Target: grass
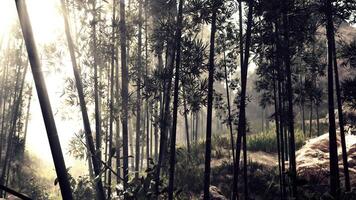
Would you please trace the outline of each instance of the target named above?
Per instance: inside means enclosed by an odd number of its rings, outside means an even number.
[[[277,151],[277,144],[276,133],[274,128],[271,129],[267,131],[255,134],[249,135],[247,137],[247,147],[249,151],[263,151],[269,153],[276,153]],[[295,132],[295,139],[296,149],[297,149],[301,148],[304,144],[305,140],[307,139],[303,134],[301,130],[297,129]]]

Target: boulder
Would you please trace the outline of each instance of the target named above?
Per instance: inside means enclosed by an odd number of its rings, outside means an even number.
[[[328,184],[329,178],[329,134],[325,134],[318,137],[309,140],[301,149],[296,152],[297,173],[299,177],[311,183],[318,184]],[[346,137],[347,150],[348,154],[349,168],[350,180],[352,185],[356,185],[356,136],[354,135],[347,134]],[[341,145],[339,136],[337,140],[339,160],[339,167],[340,177],[341,183],[344,179]]]
[[[216,186],[210,186],[209,188],[210,200],[227,200],[227,199],[222,193]],[[203,196],[204,198],[203,194],[202,194],[199,199],[203,200]]]

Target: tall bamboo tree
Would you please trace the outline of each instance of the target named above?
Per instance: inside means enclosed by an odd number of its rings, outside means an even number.
[[[332,5],[330,0],[325,0],[326,15],[327,23],[326,28],[327,32],[328,48],[328,68],[327,72],[328,82],[328,112],[329,120],[328,118],[329,126],[329,151],[330,157],[329,155],[330,163],[330,192],[332,196],[336,199],[338,199],[339,195],[340,182],[339,179],[338,157],[337,148],[337,141],[335,120],[334,105],[334,90],[333,69],[333,56],[335,56],[333,50],[334,33],[334,29],[332,17]]]
[[[100,166],[100,162],[96,156],[96,152],[92,135],[86,104],[83,87],[82,81],[80,75],[80,73],[75,54],[75,46],[71,35],[66,4],[65,0],[61,0],[61,4],[64,21],[65,32],[71,59],[73,71],[77,88],[79,100],[82,116],[85,133],[86,141],[88,149],[90,153],[91,160],[90,164],[94,165],[93,166],[95,176],[100,176],[101,171]],[[96,180],[96,187],[97,197],[100,199],[105,199],[105,195],[101,179]]]
[[[240,103],[239,107],[240,109],[239,113],[238,128],[238,134],[236,144],[236,160],[234,168],[234,175],[233,186],[232,191],[233,189],[232,199],[234,200],[239,197],[238,196],[238,191],[237,186],[238,182],[239,162],[240,158],[241,146],[242,140],[246,133],[246,94],[247,76],[249,56],[250,52],[249,53],[250,48],[251,36],[252,22],[253,12],[254,0],[249,0],[248,4],[248,15],[247,22],[246,37],[244,49],[244,56],[243,65],[241,65],[241,84]]]
[[[32,30],[32,27],[29,18],[26,5],[24,0],[15,0],[22,31],[26,46],[31,67],[33,76],[35,83],[38,96],[47,133],[51,150],[54,163],[59,184],[61,190],[62,198],[70,200],[73,199],[71,187],[69,181],[61,147],[59,140],[56,126],[48,95],[46,86],[43,75],[41,70],[41,66],[38,54],[37,49]]]
[[[209,71],[208,82],[208,95],[207,100],[208,98],[207,109],[207,119],[205,149],[205,160],[204,183],[204,200],[209,200],[210,198],[209,187],[210,187],[211,155],[211,146],[212,124],[212,113],[213,95],[214,73],[214,68],[215,46],[215,34],[217,29],[216,24],[217,19],[218,5],[217,1],[214,0],[212,3],[211,29],[210,42],[209,66],[208,71]]]

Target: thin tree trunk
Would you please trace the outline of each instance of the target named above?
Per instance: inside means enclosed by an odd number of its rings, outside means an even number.
[[[154,148],[154,153],[155,151],[154,156],[155,154],[154,159],[156,163],[158,160],[158,156],[159,152],[158,145],[159,138],[158,133],[158,119],[159,119],[157,106],[156,104],[156,108],[154,110],[155,121],[154,126],[154,145],[155,143]]]
[[[149,110],[148,99],[146,99],[146,106],[145,104],[146,112],[146,120],[147,124],[146,137],[146,159],[147,169],[149,169],[149,164],[150,164],[149,160],[150,156],[150,152],[152,149],[153,148],[149,145],[151,144],[152,146],[152,141],[150,143],[150,139],[152,140],[152,130],[150,136],[150,117]],[[145,6],[144,4],[145,10],[144,8],[145,26],[145,72],[145,86],[147,82],[148,72],[148,0],[145,0]],[[152,157],[152,153],[151,151],[151,155]],[[152,126],[152,121],[151,124]]]
[[[154,115],[153,117],[154,112],[152,107],[150,107],[150,114],[151,112],[150,118],[151,122],[150,123],[150,145],[149,149],[150,151],[150,155],[149,153],[150,157],[149,158],[153,159],[154,155],[153,154],[153,139],[154,123]],[[149,164],[148,165],[149,167]]]
[[[337,145],[336,126],[335,122],[334,103],[334,91],[333,68],[333,56],[335,56],[333,50],[334,34],[334,30],[332,14],[332,5],[330,0],[325,0],[327,24],[326,28],[327,32],[328,48],[328,102],[329,124],[329,151],[330,157],[329,155],[330,163],[330,192],[332,196],[337,200],[339,196],[339,190],[340,186],[339,175],[338,160]]]
[[[115,118],[116,126],[116,136],[115,140],[116,144],[116,166],[118,175],[116,178],[116,183],[118,184],[121,182],[122,178],[121,173],[122,169],[121,164],[121,150],[122,146],[120,130],[121,121],[120,116],[120,112],[117,112],[116,115],[117,117]],[[115,72],[116,92],[116,105],[118,106],[118,110],[122,109],[121,108],[120,97],[120,93],[121,87],[120,89],[119,74],[119,60],[118,62],[119,56],[119,48],[115,47],[116,52],[114,53],[116,54],[115,58],[116,68]],[[116,192],[119,193],[119,191],[117,188]],[[119,44],[117,40],[116,39],[116,43]],[[116,17],[115,19],[114,18],[116,24]],[[117,35],[119,35],[118,32]],[[116,29],[115,32],[117,31]]]
[[[96,4],[96,0],[95,0],[93,1],[92,2],[92,8],[93,22],[92,26],[93,42],[93,48],[92,53],[94,61],[93,65],[94,69],[94,94],[95,114],[95,125],[96,145],[96,156],[100,161],[101,159],[101,118],[99,94],[98,65],[97,50],[96,25]],[[101,168],[101,162],[99,162],[99,168]]]
[[[140,171],[144,170],[143,169],[144,152],[145,144],[145,135],[143,131],[142,135],[142,139],[140,141],[141,143],[140,148],[141,146],[141,150],[140,153],[141,151],[140,162]],[[145,128],[145,122],[143,127],[144,128]],[[142,129],[144,130],[146,129]]]
[[[302,117],[302,125],[303,135],[305,136],[306,135],[306,131],[305,118],[305,109],[304,102],[301,102]]]
[[[92,136],[92,132],[90,127],[90,123],[88,115],[82,82],[80,75],[79,67],[78,67],[75,55],[74,43],[71,36],[70,30],[67,10],[66,5],[64,0],[62,0],[61,3],[64,20],[65,30],[68,46],[70,53],[71,60],[76,84],[77,88],[80,106],[82,114],[83,122],[84,127],[85,131],[86,142],[89,149],[88,149],[91,155],[91,161],[89,165],[93,164],[95,176],[99,176],[101,172],[99,158],[96,158],[96,150],[94,145],[94,141]],[[101,178],[96,183],[96,190],[98,199],[105,199],[105,194],[102,183]]]
[[[319,117],[320,119],[319,112],[319,106],[317,103],[316,108],[316,116],[317,120],[316,118],[317,122],[317,136],[320,136],[320,124]]]
[[[210,198],[209,187],[210,187],[211,155],[211,146],[212,124],[211,126],[212,119],[212,115],[213,107],[212,109],[213,99],[213,95],[214,73],[214,68],[215,46],[215,35],[217,27],[216,26],[216,22],[218,6],[216,2],[217,1],[214,1],[212,13],[211,29],[210,44],[209,64],[208,89],[208,95],[207,100],[208,98],[207,109],[207,128],[206,133],[205,156],[205,160],[204,183],[204,200],[209,200]]]
[[[248,163],[247,158],[247,131],[246,131],[243,137],[243,148],[242,146],[243,152],[243,159],[244,163],[243,170],[244,186],[244,198],[245,200],[249,199],[248,194],[248,177],[247,170],[248,166],[247,161]]]
[[[284,120],[282,116],[284,116],[283,108],[282,87],[283,75],[281,65],[281,59],[280,55],[281,49],[279,33],[279,23],[280,22],[276,21],[276,47],[277,55],[276,59],[277,73],[277,80],[278,100],[278,112],[279,126],[275,129],[279,129],[280,141],[281,162],[282,188],[281,192],[282,194],[282,199],[285,199],[286,192],[285,189],[285,175],[284,177],[285,171],[285,142],[286,140],[284,136]]]
[[[267,132],[269,129],[269,116],[268,107],[264,108],[266,109],[265,112],[265,118],[266,122],[265,120],[266,128]]]
[[[23,149],[25,152],[26,142],[27,135],[28,129],[28,124],[30,116],[31,101],[32,99],[32,85],[29,90],[29,95],[28,100],[27,111],[25,121],[24,137],[22,138],[24,138],[23,145],[24,145]]]
[[[234,168],[234,173],[235,175],[233,181],[233,194],[232,199],[234,200],[239,197],[238,196],[238,187],[237,189],[238,182],[239,164],[241,149],[242,139],[246,133],[246,112],[245,114],[246,94],[247,76],[248,66],[249,54],[251,38],[252,18],[253,14],[253,0],[250,0],[249,3],[248,15],[247,24],[245,50],[245,54],[243,64],[241,67],[241,89],[240,108],[238,126],[238,134],[236,144],[236,160]]]
[[[172,81],[174,69],[174,58],[176,50],[175,44],[173,40],[174,38],[174,33],[169,33],[168,38],[167,46],[166,51],[167,49],[166,56],[167,60],[166,64],[166,68],[168,68],[169,72],[167,80],[164,82],[164,86],[167,85],[165,88],[165,93],[163,97],[163,101],[164,101],[163,105],[164,109],[162,114],[161,125],[161,136],[160,141],[159,156],[157,165],[156,176],[156,183],[160,183],[160,178],[161,168],[163,164],[164,161],[165,163],[165,156],[167,149],[167,144],[169,128],[170,111],[171,95]],[[174,1],[171,8],[173,13],[171,13],[173,16],[176,11],[176,6]],[[159,184],[156,184],[156,194],[160,193],[159,192]],[[171,17],[167,20],[171,23],[175,20]]]
[[[15,87],[14,90],[15,90],[14,97],[13,109],[11,113],[11,117],[9,133],[8,134],[6,144],[6,152],[2,169],[2,173],[0,179],[0,185],[6,185],[8,178],[9,169],[13,153],[13,146],[16,130],[16,125],[18,120],[20,120],[21,103],[22,101],[25,78],[27,71],[27,64],[24,68],[24,73],[23,71],[22,75],[20,69],[23,63],[22,62],[20,58],[18,65],[18,70]]]
[[[22,31],[23,35],[25,41],[29,59],[31,65],[32,71],[41,108],[44,121],[46,128],[51,150],[58,179],[59,184],[61,190],[62,198],[70,200],[73,199],[70,185],[62,152],[55,123],[44,79],[41,69],[41,66],[36,47],[31,25],[27,11],[27,8],[24,0],[16,0],[16,4],[21,26]]]
[[[190,155],[191,149],[190,144],[189,127],[189,125],[187,111],[186,98],[185,89],[183,85],[183,98],[184,114],[185,124],[186,134],[187,150]]]
[[[313,102],[311,99],[310,111],[309,126],[309,136],[311,139],[312,135],[312,125],[313,111]]]
[[[103,130],[105,127],[105,131],[103,132],[104,136],[104,160],[108,165],[109,163],[109,144],[110,126],[109,128],[110,122],[110,108],[111,94],[110,89],[111,91],[111,82],[110,84],[111,78],[111,72],[110,74],[111,69],[111,65],[106,62],[105,63],[106,69],[108,73],[105,75],[107,75],[105,80],[107,81],[106,88],[106,93],[107,95],[106,102],[103,114],[104,118],[104,120],[102,120],[102,124]],[[107,170],[104,170],[104,181],[103,181],[106,186],[108,186],[108,174],[111,173]],[[100,86],[98,87],[102,88],[102,71],[104,70],[100,70],[100,76],[99,74],[100,80]],[[101,105],[101,98],[99,104]]]
[[[128,121],[129,125],[128,124],[129,128],[129,137],[128,135],[129,145],[130,150],[129,154],[131,158],[130,159],[130,166],[131,164],[130,168],[133,172],[134,171],[135,163],[134,155],[133,142],[133,119],[131,118],[130,117]]]
[[[3,101],[1,105],[2,105],[2,113],[1,120],[2,118],[1,124],[0,141],[0,163],[2,158],[3,145],[3,141],[5,133],[6,115],[6,103],[8,96],[8,92],[4,92],[6,91],[5,89],[8,84],[8,69],[9,67],[7,63],[5,70],[4,71],[4,76],[5,76],[3,80],[4,80],[2,86],[2,94],[1,96]]]
[[[261,112],[262,110],[261,117],[261,124],[262,132],[264,132],[264,116],[265,118],[264,111],[265,111],[263,107],[262,109]]]
[[[244,175],[244,194],[246,200],[248,197],[248,189],[247,170],[247,149],[246,144],[247,146],[246,135],[246,131],[245,134],[243,136],[243,152],[244,158],[243,156],[244,164],[244,171],[243,169]],[[239,27],[240,31],[239,35],[240,43],[240,66],[243,66],[244,57],[243,52],[244,48],[243,43],[243,37],[242,18],[242,2],[243,1],[239,0]],[[263,121],[262,123],[262,132],[263,130]],[[237,176],[239,175],[237,174],[235,175],[234,173],[234,177]],[[235,163],[240,161],[238,160],[239,161],[235,161]],[[264,116],[265,115],[263,115],[262,120]],[[235,173],[235,171],[233,172]],[[240,132],[239,133],[240,135]],[[235,164],[234,165],[235,167]]]
[[[150,150],[151,149],[150,146],[150,120],[149,116],[150,117],[149,113],[148,109],[149,111],[147,100],[146,101],[146,107],[145,105],[146,109],[146,167],[148,170],[149,166]]]
[[[292,185],[292,197],[298,198],[297,190],[296,169],[295,146],[294,125],[293,102],[292,78],[292,74],[290,61],[289,38],[289,17],[288,19],[289,5],[285,2],[283,2],[283,15],[282,17],[283,19],[285,43],[285,47],[284,51],[285,51],[284,57],[286,73],[287,79],[286,86],[288,105],[287,119],[288,121],[288,129],[290,137],[289,138],[289,147],[290,151],[289,154],[290,160],[289,158],[290,168],[290,174]],[[291,6],[295,6],[293,2]],[[303,118],[303,122],[304,124],[304,120]]]
[[[283,184],[282,174],[281,157],[280,138],[279,126],[280,120],[280,116],[277,99],[276,82],[275,78],[273,78],[273,94],[275,111],[274,115],[275,119],[276,133],[277,144],[278,160],[279,179],[280,189],[280,198],[282,199],[284,198],[283,187],[284,187]],[[276,73],[275,74],[278,78],[278,74]]]
[[[110,80],[111,86],[110,84],[110,89],[109,116],[109,141],[108,156],[109,154],[108,163],[109,167],[112,168],[112,160],[113,154],[112,156],[113,140],[113,133],[114,113],[114,93],[115,81],[114,77],[115,71],[115,46],[116,42],[115,38],[116,38],[115,32],[115,28],[116,8],[116,2],[117,1],[113,0],[112,28],[111,43],[112,41],[111,48],[111,63]],[[110,169],[108,172],[107,170],[108,176],[108,192],[107,196],[109,200],[111,197],[111,184],[112,180],[111,175],[112,175]]]
[[[195,127],[195,132],[197,141],[199,141],[200,137],[199,131],[198,127],[199,129],[199,118],[200,120],[199,113],[201,112],[198,111],[194,114],[196,114]]]
[[[176,158],[176,137],[178,112],[179,82],[180,69],[181,57],[181,40],[183,21],[183,0],[179,0],[179,4],[177,20],[177,26],[175,42],[176,50],[176,60],[175,75],[174,88],[173,111],[173,120],[171,136],[170,149],[170,166],[169,177],[168,194],[168,198],[169,200],[173,200],[174,184],[174,177]]]
[[[331,37],[332,49],[334,54],[333,55],[334,72],[335,80],[335,84],[337,101],[337,105],[339,121],[340,133],[342,151],[343,169],[345,180],[345,185],[346,191],[350,191],[351,189],[350,181],[349,168],[348,158],[346,146],[345,132],[344,125],[344,120],[342,104],[340,86],[340,84],[338,72],[338,67],[337,63],[336,50],[335,37]]]
[[[126,33],[125,10],[125,2],[126,1],[122,0],[120,2],[120,30],[121,64],[121,69],[122,75],[121,73],[122,83],[121,95],[122,97],[122,112],[121,116],[122,120],[123,150],[123,173],[124,189],[125,191],[128,187],[128,96],[128,74],[128,70],[126,54],[126,37],[127,37]],[[127,195],[125,195],[124,198],[125,200],[127,199]]]
[[[139,164],[140,158],[140,150],[141,130],[141,89],[142,59],[142,8],[142,0],[139,0],[139,9],[138,30],[138,46],[137,59],[138,57],[137,66],[138,73],[137,78],[137,90],[136,111],[136,143],[135,164],[135,178],[138,178],[139,173],[139,169],[140,163]]]

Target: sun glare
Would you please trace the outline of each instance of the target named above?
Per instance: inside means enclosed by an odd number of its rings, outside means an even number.
[[[60,39],[64,39],[63,18],[60,12],[60,2],[57,0],[28,0],[26,2],[35,39],[40,55],[43,53],[43,46],[56,42]],[[63,153],[68,167],[77,162],[67,154],[68,150],[68,143],[74,132],[77,132],[80,128],[77,123],[79,119],[69,120],[62,119],[60,107],[63,101],[60,97],[62,95],[65,79],[69,77],[72,78],[70,67],[66,61],[67,58],[62,61],[66,67],[62,67],[60,72],[55,72],[49,68],[52,66],[47,66],[42,59],[43,64],[42,68],[45,74],[45,79],[51,103],[57,126],[59,136],[62,146]],[[36,91],[34,88],[31,106],[31,117],[29,122],[26,146],[27,150],[38,157],[47,162],[52,163],[52,159],[45,128]],[[18,19],[15,0],[5,0],[1,2],[0,11],[0,51],[2,54],[6,47],[7,41],[11,35],[11,31],[16,24],[18,24]],[[29,72],[27,79],[28,83],[33,83],[32,76]]]
[[[39,45],[44,43],[53,42],[63,26],[63,22],[59,10],[59,0],[32,0],[30,1],[26,1],[30,18],[36,41]],[[15,1],[13,0],[6,0],[1,2],[0,11],[0,30],[1,38],[3,38],[3,41],[6,41],[12,27],[18,22]]]

